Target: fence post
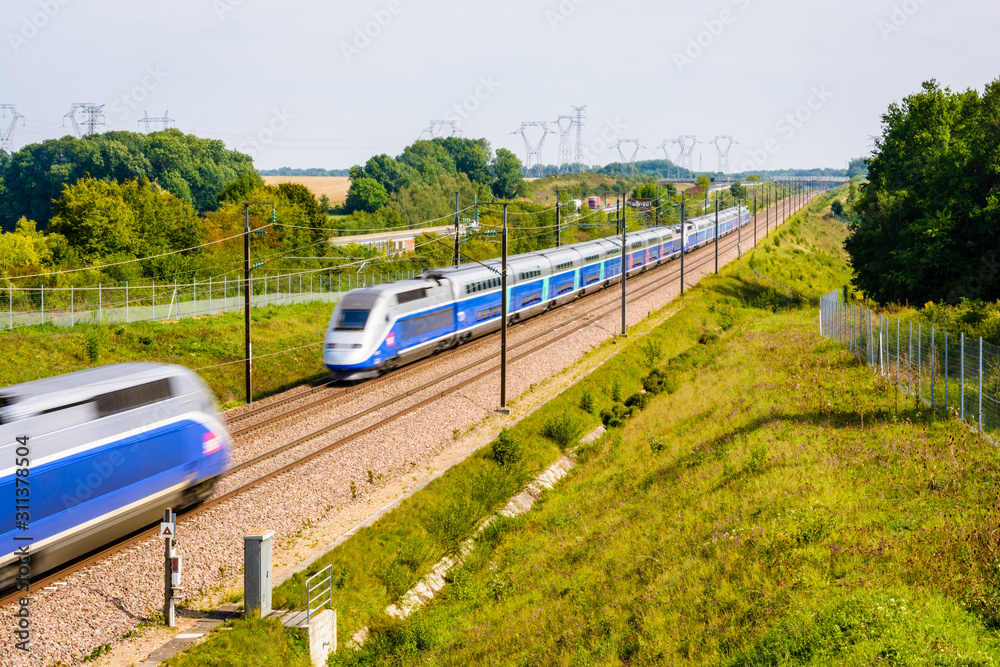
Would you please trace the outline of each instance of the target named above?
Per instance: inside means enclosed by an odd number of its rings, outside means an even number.
[[[75,325],[75,314],[74,309],[75,293],[74,286],[71,285],[71,327]]]
[[[961,349],[960,360],[960,407],[960,416],[963,421],[965,420],[964,411],[964,365],[965,361],[964,346],[964,332],[960,332],[960,345]]]
[[[192,315],[197,315],[197,286],[196,277],[192,277],[193,299],[193,306]],[[180,316],[179,309],[180,311],[180,299],[178,295],[177,288],[177,282],[175,278],[174,285],[174,295],[177,300],[178,312],[178,320]]]
[[[266,272],[265,274],[263,290],[264,305],[266,306],[267,304],[267,280],[268,276]]]
[[[212,313],[212,278],[210,275],[209,282],[209,299],[208,314],[211,315]]]
[[[125,287],[125,299],[126,319],[127,324],[130,322],[129,305],[129,284],[126,280]]]
[[[918,391],[917,396],[922,398],[922,323],[918,322],[918,342],[917,346],[918,358]]]
[[[899,386],[900,362],[900,321],[897,315],[896,357],[896,385]]]
[[[908,345],[908,365],[907,382],[908,380],[907,391],[908,394],[912,393],[912,354],[913,350],[912,333],[912,320],[909,324]]]
[[[40,284],[40,296],[41,318],[41,324],[45,323],[44,315],[45,311],[44,298],[44,284]]]
[[[949,386],[948,343],[948,331],[945,332],[944,347],[944,372],[945,394],[945,404],[946,418],[948,415],[950,405],[949,402]]]
[[[98,321],[99,323],[103,321],[102,295],[102,286],[99,282],[99,314]]]
[[[935,398],[934,394],[935,376],[935,329],[933,324],[932,326],[931,333],[930,356],[930,380],[931,386],[930,385],[931,406],[933,412],[935,409]]]
[[[983,429],[982,398],[983,382],[983,340],[980,336],[979,343],[979,404],[978,408],[979,422],[979,430],[982,435]]]
[[[224,276],[223,304],[222,312],[227,312],[228,310],[227,306],[228,302],[228,281],[226,276]]]
[[[8,329],[12,329],[12,312],[13,290],[13,286],[12,282],[9,282],[9,320]]]
[[[156,308],[155,299],[155,278],[152,281],[152,289],[151,293],[152,299],[152,320],[156,320],[156,313],[155,306]]]

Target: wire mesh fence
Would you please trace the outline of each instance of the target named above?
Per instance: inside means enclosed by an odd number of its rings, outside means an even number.
[[[834,291],[821,299],[819,321],[821,335],[842,341],[854,355],[863,360],[886,380],[894,383],[909,394],[917,396],[934,410],[955,415],[984,433],[992,433],[1000,427],[1000,349],[980,338],[966,338],[964,334],[943,331],[922,323],[905,322],[881,313],[876,313],[861,304],[845,303],[839,291]]]
[[[5,289],[0,286],[0,309],[0,331],[47,323],[62,326],[90,323],[121,323],[158,320],[171,320],[243,310],[244,304],[244,281],[225,277],[187,284],[149,282],[141,284],[100,285],[85,287],[21,287],[8,283]],[[369,275],[351,273],[319,272],[264,274],[251,279],[251,307],[322,301],[336,302],[346,290],[415,277],[415,270],[388,272]]]

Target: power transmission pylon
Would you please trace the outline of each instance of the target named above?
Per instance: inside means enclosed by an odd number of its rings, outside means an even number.
[[[678,144],[679,150],[677,160],[677,165],[682,168],[692,171],[692,161],[694,148],[699,142],[694,135],[679,135],[677,139],[671,140],[670,143]]]
[[[432,120],[427,128],[424,129],[419,136],[418,140],[422,139],[425,133],[428,134],[430,139],[457,137],[462,135],[462,131],[457,127],[457,123],[453,120],[449,121],[443,120]]]
[[[105,125],[104,118],[103,105],[97,105],[93,103],[73,103],[70,111],[64,117],[64,126],[65,124],[65,119],[69,118],[73,126],[75,134],[80,137],[96,133],[98,127]],[[82,116],[82,120],[78,120],[78,116]]]
[[[527,174],[533,166],[539,169],[541,168],[541,152],[546,138],[548,134],[554,134],[555,132],[549,128],[549,122],[537,121],[539,122],[522,122],[520,129],[513,132],[510,134],[520,134],[525,145],[526,153],[525,169]],[[531,128],[541,128],[541,135],[537,140],[533,142],[528,138],[528,130]]]
[[[621,139],[617,142],[616,146],[622,163],[628,167],[630,172],[634,174],[635,170],[634,165],[635,159],[640,149],[645,149],[637,139]],[[627,144],[633,144],[634,148],[629,158],[626,158],[622,146]]]
[[[17,121],[20,119],[23,126],[24,122],[24,116],[17,112],[15,105],[9,104],[0,104],[1,117],[6,118],[8,110],[13,115],[10,124],[5,128],[0,128],[0,150],[9,153],[13,153],[13,136]]]
[[[559,131],[560,139],[558,161],[560,172],[568,171],[572,157],[570,139],[570,134],[575,124],[573,115],[559,115],[555,123]]]
[[[573,123],[576,131],[575,144],[575,162],[578,173],[582,172],[583,166],[583,149],[582,132],[586,119],[585,113],[586,105],[579,107],[574,107]]]
[[[717,135],[714,140],[708,143],[716,145],[718,155],[718,171],[725,175],[729,173],[729,154],[732,147],[736,143],[730,135]]]
[[[148,134],[154,131],[166,130],[175,120],[168,117],[168,112],[165,111],[164,116],[157,118],[148,116],[148,111],[146,111],[143,118],[138,121],[139,124],[145,126],[145,133]],[[151,129],[154,125],[154,124],[163,126],[157,130]]]

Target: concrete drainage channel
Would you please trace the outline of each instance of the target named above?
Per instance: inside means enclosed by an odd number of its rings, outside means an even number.
[[[475,535],[463,542],[456,554],[442,558],[433,568],[431,572],[421,579],[415,586],[402,596],[399,605],[393,604],[386,608],[385,613],[396,618],[404,619],[432,600],[436,594],[444,588],[447,576],[452,569],[463,564],[465,559],[471,552],[475,545]],[[540,474],[523,490],[511,498],[503,509],[483,521],[476,530],[476,536],[495,520],[497,516],[515,517],[528,512],[541,495],[544,490],[551,489],[576,465],[573,452],[561,458]],[[358,649],[362,647],[369,633],[368,627],[363,627],[356,633],[348,644],[349,648]],[[600,438],[606,430],[603,424],[583,438],[580,444],[587,444]]]

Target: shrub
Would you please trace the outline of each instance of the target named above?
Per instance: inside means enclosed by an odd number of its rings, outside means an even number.
[[[593,395],[591,394],[589,390],[585,390],[581,396],[579,405],[580,409],[589,414],[593,413],[595,406]]]
[[[618,404],[609,409],[602,410],[601,415],[602,422],[606,428],[614,428],[623,425],[628,418],[634,413],[634,408]]]
[[[663,452],[665,448],[665,443],[663,438],[661,435],[655,434],[650,431],[647,431],[646,438],[652,454],[657,455]]]
[[[643,389],[650,394],[657,394],[665,391],[669,394],[674,393],[680,387],[680,382],[677,370],[669,368],[665,370],[661,369],[655,369],[649,373],[643,381]]]
[[[662,355],[662,347],[660,342],[651,340],[647,338],[642,349],[647,366],[653,367]]]
[[[709,345],[717,342],[719,338],[719,334],[715,331],[705,331],[699,336],[698,343],[704,345]]]
[[[611,399],[616,403],[620,403],[622,400],[622,386],[621,379],[616,376],[613,381],[612,385],[611,394]]]
[[[100,330],[96,327],[89,327],[85,333],[85,348],[87,357],[91,364],[97,364],[99,361],[101,348],[103,341],[103,337]]]
[[[632,395],[626,400],[625,405],[627,407],[634,407],[641,411],[643,409],[648,405],[653,395],[645,391],[641,391]]]
[[[560,447],[564,449],[574,442],[578,435],[578,426],[567,413],[561,413],[546,420],[543,429],[543,435],[557,443]]]
[[[506,428],[503,428],[497,438],[492,444],[492,455],[497,464],[504,466],[514,465],[520,462],[523,455],[523,447],[511,434]]]

